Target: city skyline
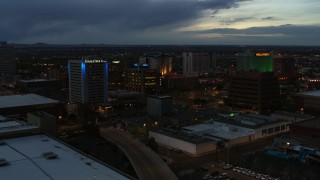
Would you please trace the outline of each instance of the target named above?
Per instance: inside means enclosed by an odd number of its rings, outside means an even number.
[[[61,0],[53,1],[31,0],[22,2],[12,1],[2,2],[0,29],[1,39],[16,43],[36,43],[40,42],[54,44],[79,44],[83,43],[94,44],[160,44],[168,44],[221,45],[319,45],[320,36],[318,34],[320,27],[318,9],[320,2],[315,0],[303,0],[281,1],[271,0],[267,2],[262,0],[138,0],[134,1],[126,0],[70,0],[66,2]]]

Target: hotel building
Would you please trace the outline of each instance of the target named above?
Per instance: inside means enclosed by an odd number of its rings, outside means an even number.
[[[70,60],[68,64],[69,78],[69,99],[70,103],[108,103],[108,64],[106,60],[97,59],[91,58],[85,58],[81,60]]]

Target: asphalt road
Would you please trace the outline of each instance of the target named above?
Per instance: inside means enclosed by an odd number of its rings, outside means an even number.
[[[107,140],[116,144],[123,152],[127,156],[136,172],[137,176],[142,180],[176,180],[178,179],[163,160],[159,156],[159,155],[154,152],[139,141],[134,139],[124,132],[120,130],[115,129],[112,127],[107,128],[100,128],[100,135]]]

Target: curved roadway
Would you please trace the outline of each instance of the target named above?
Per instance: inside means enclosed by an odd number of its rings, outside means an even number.
[[[149,148],[139,141],[132,138],[124,132],[119,130],[113,129],[115,128],[100,128],[100,135],[105,138],[105,139],[114,143],[121,149],[130,161],[139,179],[144,180],[179,180],[163,160],[159,156],[159,155],[154,152]]]

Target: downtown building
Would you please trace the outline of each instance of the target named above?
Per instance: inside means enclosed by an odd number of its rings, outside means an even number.
[[[69,82],[69,102],[73,104],[96,103],[108,103],[108,64],[106,60],[96,59],[91,57],[89,58],[85,58],[81,60],[70,60],[68,64]]]
[[[7,44],[7,42],[0,41],[0,83],[1,85],[6,84],[13,84],[16,79],[17,79],[16,75],[16,71],[15,52],[14,47],[11,45]]]
[[[228,100],[228,104],[233,108],[243,111],[248,111],[257,113],[262,114],[270,114],[276,109],[280,94],[279,82],[273,71],[273,54],[266,52],[252,52],[248,51],[244,53],[238,54],[237,68],[237,72],[231,76],[230,81],[230,88]]]
[[[134,68],[127,68],[126,70],[125,85],[125,89],[130,91],[139,92],[145,95],[147,94],[152,95],[156,93],[156,90],[159,85],[160,77],[160,73],[155,69],[150,69],[147,67],[141,67],[135,63],[134,67],[135,66]]]
[[[299,76],[298,72],[295,67],[295,60],[293,56],[290,56],[278,54],[279,55],[274,56],[274,66],[273,70],[276,76],[278,76],[278,80],[283,83],[284,83],[297,80]]]
[[[245,111],[249,111],[254,112],[261,114],[268,114],[274,111],[277,105],[277,101],[280,95],[279,85],[278,81],[273,72],[256,72],[258,71],[248,72],[245,71],[241,72],[237,72],[235,75],[231,76],[230,87],[228,102],[231,107]]]
[[[108,86],[109,90],[117,90],[124,89],[125,87],[125,78],[126,74],[125,74],[127,67],[127,61],[121,60],[111,60],[113,61],[109,61],[109,75]]]
[[[158,70],[159,73],[161,73],[161,75],[165,75],[171,72],[172,72],[172,63],[173,57],[169,55],[157,52],[147,52],[149,53],[144,53],[144,55],[143,56],[139,58],[139,65],[148,65],[149,69],[154,69]]]
[[[193,74],[204,75],[214,73],[214,72],[216,68],[216,54],[212,53],[207,53],[189,52],[183,52],[182,56],[183,58],[183,74]]]
[[[274,67],[273,62],[274,61],[273,54],[272,54],[268,52],[254,52],[246,51],[248,52],[240,53],[238,54],[237,67],[237,71],[251,71],[268,72],[272,72]]]

